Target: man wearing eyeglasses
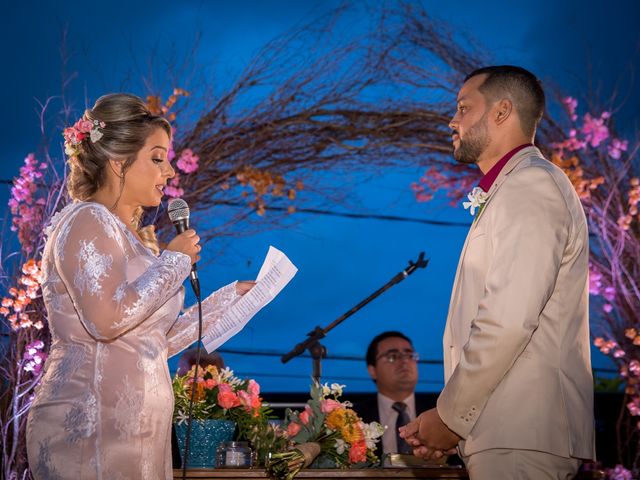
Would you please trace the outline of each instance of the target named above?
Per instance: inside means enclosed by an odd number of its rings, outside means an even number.
[[[377,421],[387,428],[378,447],[377,455],[381,457],[383,453],[401,453],[412,454],[412,449],[398,434],[398,427],[403,425],[416,418],[416,410],[420,412],[435,405],[416,404],[415,389],[418,378],[418,369],[417,365],[418,355],[414,350],[411,340],[401,332],[395,331],[387,331],[376,336],[369,345],[366,356],[368,372],[375,383],[378,391],[376,402],[370,402],[366,404],[356,405],[356,410],[365,422]]]

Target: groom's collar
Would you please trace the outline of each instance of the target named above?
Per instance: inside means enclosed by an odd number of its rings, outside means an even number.
[[[526,143],[528,144],[523,144],[513,149],[506,154],[483,176],[478,185],[484,192],[488,192],[491,187],[495,181],[499,174],[510,159],[517,153],[523,149],[534,145],[530,143]]]

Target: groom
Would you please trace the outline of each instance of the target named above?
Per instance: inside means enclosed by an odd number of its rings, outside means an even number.
[[[498,66],[479,69],[468,75],[457,97],[457,111],[450,124],[456,161],[478,166],[484,175],[471,203],[479,206],[462,251],[453,288],[444,337],[445,386],[434,409],[428,410],[401,430],[401,434],[414,448],[414,454],[427,458],[438,457],[457,446],[472,480],[497,479],[563,479],[575,476],[582,459],[594,459],[593,398],[588,317],[588,234],[585,216],[577,194],[565,173],[545,159],[533,144],[536,128],[543,114],[545,98],[542,87],[534,75],[520,67]]]

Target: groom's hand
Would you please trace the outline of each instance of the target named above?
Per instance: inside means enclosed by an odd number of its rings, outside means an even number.
[[[455,453],[455,447],[462,438],[447,427],[441,419],[436,408],[421,413],[415,420],[400,428],[400,436],[406,440],[414,449],[414,455],[427,459],[439,459],[445,454],[450,454]]]

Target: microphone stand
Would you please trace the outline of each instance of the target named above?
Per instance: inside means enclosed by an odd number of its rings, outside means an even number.
[[[409,266],[397,274],[388,282],[369,296],[324,328],[317,326],[312,331],[307,334],[308,338],[299,343],[288,353],[281,357],[282,363],[286,363],[293,358],[300,355],[307,349],[312,357],[313,367],[313,378],[316,383],[320,384],[321,370],[321,362],[322,358],[326,358],[327,350],[319,341],[330,331],[370,302],[403,280],[419,268],[425,268],[428,264],[429,260],[424,260],[425,252],[420,252],[418,259],[414,262],[409,260]]]
[[[201,350],[201,342],[203,326],[202,305],[199,280],[196,275],[190,278],[192,288],[196,297],[198,308],[198,331],[196,355],[196,360],[194,372],[194,381],[192,385],[189,406],[187,422],[187,430],[185,435],[185,439],[182,469],[182,480],[186,480],[186,475],[187,465],[189,461],[191,433],[192,429],[192,420],[193,406],[195,398],[195,393],[197,389],[198,370],[200,366]],[[193,269],[195,272],[195,264],[193,264]]]

